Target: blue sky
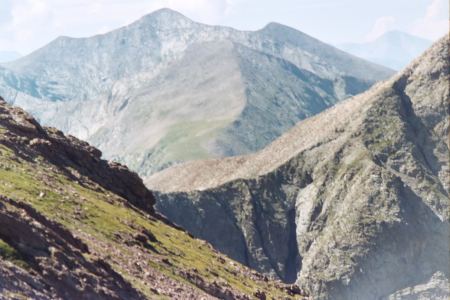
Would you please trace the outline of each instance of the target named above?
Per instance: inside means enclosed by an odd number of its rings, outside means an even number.
[[[11,50],[26,54],[46,44],[58,36],[62,35],[78,37],[87,36],[105,32],[132,22],[141,16],[163,7],[168,7],[181,12],[194,20],[210,24],[219,24],[247,30],[259,29],[269,22],[274,21],[291,26],[329,43],[358,42],[369,41],[389,30],[400,30],[429,39],[434,40],[445,34],[448,29],[448,0],[275,0],[0,0],[0,50]]]

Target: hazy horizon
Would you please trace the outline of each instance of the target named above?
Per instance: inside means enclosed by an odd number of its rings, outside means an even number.
[[[227,26],[242,30],[257,30],[272,22],[277,22],[297,29],[330,44],[355,43],[373,40],[390,30],[398,30],[430,40],[435,40],[447,32],[448,24],[448,3],[444,0],[417,0],[414,7],[410,7],[410,1],[399,0],[394,3],[384,0],[375,3],[352,0],[331,1],[327,0],[281,0],[276,3],[272,1],[240,0],[184,0],[153,0],[149,1],[135,0],[125,2],[116,0],[82,1],[69,0],[59,4],[57,0],[0,0],[1,6],[5,8],[0,13],[0,51],[15,51],[25,55],[45,45],[59,36],[84,37],[107,32],[128,24],[156,10],[166,7],[177,11],[195,21],[202,23]]]

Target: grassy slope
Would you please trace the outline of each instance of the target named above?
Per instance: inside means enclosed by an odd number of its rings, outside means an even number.
[[[171,227],[151,217],[146,216],[136,210],[128,208],[122,199],[94,184],[82,186],[66,177],[53,166],[40,159],[30,162],[17,157],[12,150],[0,144],[0,194],[18,200],[27,202],[48,218],[64,225],[87,243],[93,254],[108,260],[118,273],[131,282],[138,289],[152,299],[157,298],[151,284],[147,283],[133,267],[128,267],[127,263],[135,258],[136,253],[145,253],[142,264],[143,273],[148,268],[152,268],[162,274],[177,281],[187,282],[179,273],[179,270],[193,270],[207,281],[225,281],[234,289],[252,296],[257,290],[265,291],[269,298],[281,299],[287,295],[272,283],[265,283],[260,279],[256,279],[251,271],[238,272],[242,267],[218,254],[207,243],[192,238],[184,232]],[[128,236],[147,228],[157,239],[148,246],[152,251],[128,246],[122,241]],[[9,254],[3,256],[18,258],[11,254],[12,249],[8,249]],[[3,242],[1,248],[9,248]]]

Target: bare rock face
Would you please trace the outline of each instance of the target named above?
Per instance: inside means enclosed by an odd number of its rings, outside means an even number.
[[[157,190],[157,208],[171,220],[198,236],[209,241],[218,249],[232,257],[258,270],[276,275],[285,281],[295,281],[316,299],[412,299],[449,297],[448,288],[432,287],[437,278],[449,278],[449,145],[448,102],[450,98],[448,46],[446,39],[442,39],[401,73],[388,81],[377,85],[367,92],[346,101],[316,116],[303,121],[265,149],[253,155],[217,160],[194,162],[174,167],[152,176],[147,182],[148,186]]]
[[[19,108],[10,106],[0,97],[0,123],[8,132],[0,141],[0,143],[13,147],[19,155],[25,156],[32,160],[35,155],[41,155],[53,164],[64,170],[75,180],[82,182],[87,177],[96,182],[99,186],[125,197],[131,204],[153,214],[154,198],[150,191],[145,187],[142,181],[136,173],[129,171],[127,167],[117,163],[109,162],[101,159],[101,152],[87,143],[72,136],[66,136],[60,131],[54,128],[43,128],[31,115]]]

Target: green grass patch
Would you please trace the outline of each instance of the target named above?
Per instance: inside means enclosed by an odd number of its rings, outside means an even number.
[[[159,143],[157,147],[163,149],[166,154],[163,161],[169,161],[203,159],[208,157],[209,155],[207,151],[202,145],[212,138],[217,131],[225,127],[231,121],[227,120],[220,120],[218,121],[199,121],[181,122],[171,126],[165,136]]]
[[[27,263],[17,250],[4,241],[4,240],[0,239],[0,257],[4,260],[10,261],[11,262],[17,266],[22,267],[20,268],[28,269],[29,267],[28,263]]]
[[[171,265],[167,265],[159,260],[149,263],[153,268],[178,281],[187,283],[185,279],[178,275],[178,270],[196,270],[201,277],[210,282],[224,279],[233,289],[251,295],[257,290],[264,290],[269,298],[281,299],[287,295],[271,286],[265,286],[238,272],[233,271],[236,264],[232,265],[228,259],[225,262],[203,242],[189,237],[186,233],[166,225],[158,221],[149,219],[142,214],[125,206],[122,198],[100,188],[92,189],[69,179],[54,167],[46,163],[41,159],[37,159],[33,162],[23,160],[14,156],[14,152],[5,147],[0,145],[0,194],[21,201],[27,202],[48,218],[62,224],[72,231],[81,231],[87,233],[96,240],[108,243],[117,249],[121,249],[122,256],[126,257],[131,250],[121,242],[117,241],[114,237],[118,233],[124,236],[130,236],[144,228],[154,234],[158,242],[151,243],[159,254],[154,253],[155,257],[166,258],[170,259]],[[139,279],[115,266],[115,268],[137,288],[146,295],[152,295],[150,287],[142,283]],[[20,256],[6,242],[0,242],[0,252],[3,257],[21,264]],[[192,126],[190,132],[200,131],[200,127]],[[181,135],[174,134],[173,138],[183,139]]]

